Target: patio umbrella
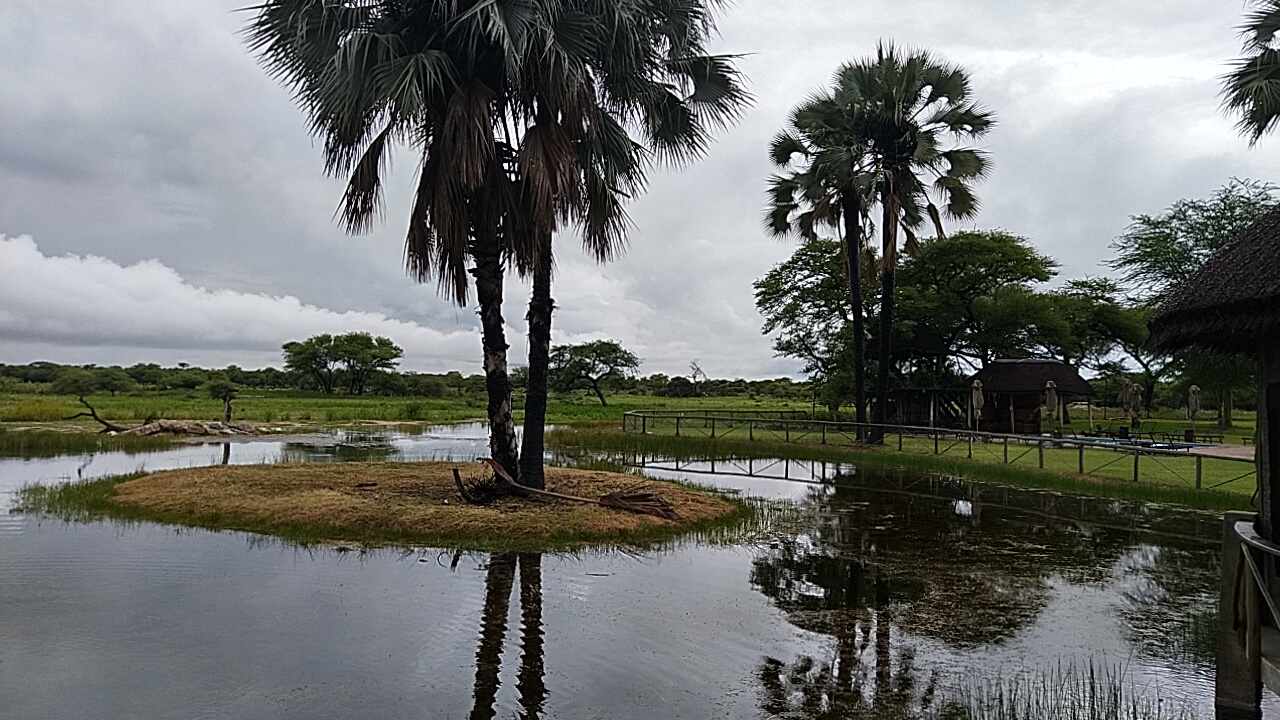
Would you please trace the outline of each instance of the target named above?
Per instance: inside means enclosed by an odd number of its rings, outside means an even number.
[[[1053,424],[1056,425],[1058,417],[1058,397],[1055,382],[1051,380],[1046,382],[1045,391],[1045,403],[1048,409]]]
[[[980,380],[975,379],[972,384],[971,397],[971,424],[976,430],[985,402],[983,391],[983,386]]]
[[[1194,422],[1197,418],[1200,408],[1200,394],[1201,390],[1196,384],[1189,387],[1188,396],[1188,418]]]
[[[1140,417],[1142,405],[1142,399],[1144,391],[1143,387],[1139,383],[1134,383],[1129,387],[1130,407],[1130,415],[1135,427],[1140,423]]]

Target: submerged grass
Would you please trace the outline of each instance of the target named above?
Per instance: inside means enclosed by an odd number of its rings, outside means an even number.
[[[1191,703],[1162,696],[1158,687],[1138,684],[1122,665],[1106,666],[1090,662],[1085,667],[1068,664],[1008,677],[971,678],[956,688],[946,718],[957,720],[1041,720],[1047,718],[1058,720],[1194,720],[1202,716]]]
[[[50,486],[34,485],[20,489],[14,511],[50,516],[70,521],[112,520],[156,522],[221,530],[238,530],[277,536],[297,543],[344,542],[367,546],[431,546],[473,550],[567,551],[588,546],[652,546],[688,533],[710,534],[746,523],[759,512],[750,502],[681,484],[596,471],[547,468],[548,489],[590,498],[643,483],[667,499],[681,516],[677,522],[579,503],[544,503],[508,498],[484,507],[461,504],[450,473],[457,463],[379,463],[220,466],[114,476]],[[482,466],[466,465],[463,474],[479,475]]]
[[[125,435],[109,435],[97,433],[65,432],[34,430],[13,430],[0,428],[0,457],[19,457],[25,459],[51,457],[62,455],[112,451],[139,452],[162,449],[173,446],[173,437]]]
[[[546,439],[551,447],[566,450],[570,449],[627,454],[650,454],[690,460],[769,458],[839,462],[874,468],[901,469],[952,476],[982,482],[993,482],[1083,495],[1182,505],[1214,511],[1252,509],[1251,497],[1243,494],[1145,482],[1136,483],[1091,475],[1082,475],[1015,465],[990,464],[956,457],[901,453],[886,449],[869,449],[729,438],[676,437],[671,435],[645,435],[596,426],[588,428],[561,428],[549,432]]]

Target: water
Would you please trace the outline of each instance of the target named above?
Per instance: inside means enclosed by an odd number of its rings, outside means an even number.
[[[6,718],[303,718],[500,717],[615,718],[817,717],[821,708],[874,718],[932,703],[965,678],[1076,663],[1124,664],[1133,682],[1172,701],[1211,706],[1220,521],[1209,514],[1152,505],[1085,499],[907,475],[871,475],[849,466],[789,461],[686,463],[651,457],[613,457],[657,477],[689,479],[787,504],[795,510],[794,528],[754,545],[689,544],[639,554],[588,552],[576,556],[456,554],[433,550],[357,552],[295,547],[261,537],[150,525],[68,524],[5,512],[17,487],[27,482],[227,462],[467,459],[487,453],[482,426],[464,425],[418,431],[346,432],[279,440],[193,445],[145,454],[108,453],[36,460],[0,459],[0,714]]]

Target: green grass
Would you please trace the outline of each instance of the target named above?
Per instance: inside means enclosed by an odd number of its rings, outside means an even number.
[[[163,449],[172,446],[172,437],[124,435],[110,435],[94,433],[42,431],[38,430],[14,431],[0,427],[0,457],[19,457],[25,459],[51,457],[68,454],[77,454],[112,451],[138,452]]]
[[[1010,677],[969,678],[952,692],[941,717],[958,720],[1040,720],[1046,718],[1057,720],[1192,720],[1201,717],[1192,704],[1172,701],[1161,695],[1158,687],[1140,687],[1123,666],[1100,666],[1090,662],[1087,666],[1064,665],[1023,673]]]
[[[587,535],[565,531],[543,539],[522,538],[518,533],[444,532],[426,528],[416,532],[367,524],[356,526],[235,520],[214,512],[162,512],[115,500],[116,487],[122,483],[147,476],[149,472],[141,471],[48,485],[32,484],[19,488],[11,512],[31,514],[72,522],[112,521],[124,524],[155,523],[203,528],[213,531],[241,531],[277,538],[285,542],[305,546],[326,543],[340,543],[366,547],[434,547],[463,550],[552,552],[618,548],[662,550],[690,542],[733,544],[758,540],[795,523],[794,514],[769,502],[687,482],[663,481],[725,499],[735,507],[734,512],[718,518],[686,522],[680,525],[649,525],[638,531],[591,530]]]
[[[269,424],[358,422],[365,421],[446,423],[485,418],[487,401],[482,397],[427,398],[332,395],[286,391],[263,391],[243,390],[233,404],[235,419]],[[777,409],[808,410],[808,402],[737,397],[709,398],[666,398],[638,395],[608,396],[609,406],[601,407],[595,398],[576,393],[552,396],[548,405],[548,422],[557,424],[585,422],[618,422],[625,411],[639,409]],[[92,396],[88,398],[104,419],[124,425],[140,423],[149,416],[168,419],[221,420],[223,409],[221,401],[208,398],[201,392],[168,391]],[[72,396],[0,393],[0,423],[46,423],[59,421],[83,410]],[[517,421],[522,420],[523,396],[515,396]],[[91,420],[76,420],[75,426],[98,428]]]
[[[644,435],[603,428],[563,428],[548,433],[548,445],[558,450],[576,449],[601,452],[646,453],[691,460],[735,458],[774,458],[838,462],[883,469],[900,469],[948,475],[983,482],[992,482],[1050,490],[1074,494],[1183,505],[1215,511],[1252,509],[1249,493],[1220,490],[1200,490],[1182,485],[1166,485],[1151,481],[1134,482],[1053,469],[1040,470],[1036,465],[1018,464],[1008,465],[970,460],[964,455],[932,455],[932,443],[928,453],[896,452],[896,444],[886,448],[860,448],[769,440],[750,441],[742,437],[676,437],[672,435]]]

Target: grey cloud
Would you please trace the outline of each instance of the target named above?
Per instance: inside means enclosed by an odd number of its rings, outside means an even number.
[[[752,303],[751,282],[789,254],[794,244],[770,239],[759,228],[769,165],[765,148],[793,105],[827,82],[838,64],[870,52],[881,37],[928,48],[972,71],[975,93],[1002,121],[986,143],[996,168],[979,192],[986,208],[974,224],[1021,233],[1064,262],[1064,276],[1101,273],[1107,245],[1134,213],[1158,211],[1180,197],[1203,196],[1233,175],[1267,178],[1280,163],[1275,138],[1250,151],[1218,111],[1215,78],[1240,46],[1234,30],[1243,6],[1214,0],[1176,0],[1164,3],[1010,3],[1006,1],[743,0],[721,13],[719,50],[750,53],[742,61],[758,104],[687,169],[653,171],[649,191],[633,204],[630,249],[621,260],[603,268],[582,256],[571,233],[558,239],[556,341],[610,336],[638,349],[648,372],[684,372],[694,357],[712,374],[755,377],[795,372],[796,363],[773,357]],[[384,222],[369,237],[347,238],[332,220],[343,184],[323,176],[321,156],[288,92],[264,73],[242,44],[240,2],[13,2],[0,3],[0,233],[33,235],[45,256],[94,253],[124,267],[153,257],[185,284],[246,295],[285,296],[327,312],[377,314],[452,337],[476,332],[473,308],[457,308],[404,275],[400,258],[414,168],[412,156],[395,157]],[[68,333],[17,338],[3,325],[3,351],[91,362],[103,357],[144,360],[174,352],[223,360],[232,342],[249,358],[269,351],[208,319],[226,337],[189,350],[153,343],[143,322],[121,317],[118,333],[135,344],[110,347],[109,338]],[[506,312],[514,361],[522,357],[525,287],[511,279]],[[479,348],[460,343],[450,361],[465,372],[479,368]],[[60,319],[41,315],[44,326],[58,327]]]

